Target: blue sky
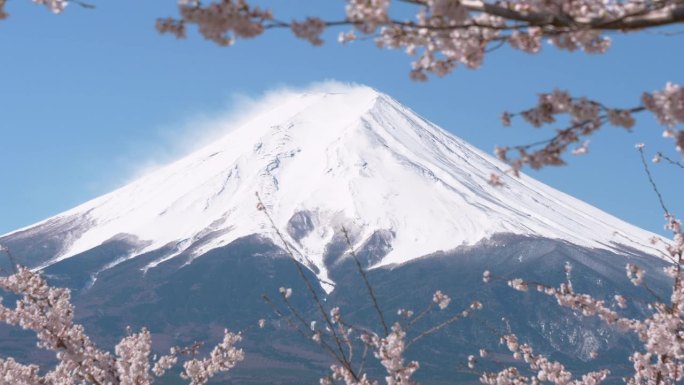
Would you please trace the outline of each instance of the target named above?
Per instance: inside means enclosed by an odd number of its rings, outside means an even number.
[[[239,114],[241,101],[280,87],[304,88],[311,83],[329,80],[366,84],[390,95],[428,119],[488,152],[496,146],[526,143],[550,136],[550,128],[537,130],[523,124],[504,129],[499,122],[500,113],[532,107],[537,93],[559,88],[600,100],[620,108],[637,104],[642,91],[662,88],[667,81],[684,83],[682,43],[684,36],[643,33],[614,37],[614,45],[607,55],[569,54],[546,46],[540,55],[528,55],[507,49],[496,50],[486,58],[484,66],[476,71],[461,68],[447,77],[418,84],[408,78],[410,58],[400,51],[379,50],[369,41],[342,46],[334,41],[338,30],[328,33],[325,47],[313,47],[293,37],[289,31],[276,31],[229,48],[219,48],[193,33],[186,41],[158,35],[153,27],[156,17],[175,15],[175,1],[118,0],[114,2],[95,1],[94,11],[71,6],[59,17],[27,0],[13,0],[6,6],[11,18],[0,22],[0,115],[0,234],[31,224],[114,189],[152,165],[167,163],[190,149],[212,129],[206,122],[226,114]],[[646,142],[649,154],[661,149],[674,156],[672,143],[659,137],[662,129],[650,116],[642,115],[632,134],[610,126],[593,138],[589,155],[569,158],[569,166],[529,172],[534,177],[643,228],[662,233],[662,213],[641,169],[634,143]],[[314,13],[340,18],[344,5],[342,1],[291,0],[270,2],[283,18]],[[684,216],[684,204],[681,195],[684,179],[681,171],[661,164],[653,171],[672,211]]]

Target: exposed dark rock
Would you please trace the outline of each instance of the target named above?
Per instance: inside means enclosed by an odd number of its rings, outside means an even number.
[[[388,323],[396,322],[399,307],[419,311],[428,305],[435,290],[441,290],[453,298],[449,308],[429,315],[409,331],[409,339],[458,313],[476,299],[484,303],[484,309],[471,318],[460,321],[412,346],[408,358],[420,361],[422,366],[415,376],[424,384],[435,384],[476,381],[476,377],[466,369],[466,357],[484,347],[492,350],[495,362],[508,359],[498,345],[499,335],[513,331],[525,342],[532,343],[536,350],[561,360],[580,373],[605,365],[615,368],[613,383],[628,369],[627,355],[639,342],[594,318],[586,318],[558,306],[553,299],[535,291],[521,293],[508,288],[503,280],[484,285],[481,272],[489,269],[494,276],[506,278],[518,277],[555,285],[565,279],[563,265],[567,262],[573,263],[573,284],[577,292],[588,292],[609,301],[616,292],[633,299],[646,298],[644,291],[633,286],[625,277],[624,266],[628,261],[646,268],[649,287],[659,293],[666,293],[669,282],[661,272],[665,262],[651,257],[634,255],[625,257],[605,251],[589,249],[554,240],[508,235],[498,235],[478,244],[428,256],[401,265],[369,270],[368,276]],[[281,286],[293,288],[292,303],[305,318],[324,324],[292,260],[269,240],[251,235],[200,256],[193,256],[191,246],[182,254],[145,271],[144,266],[170,253],[171,246],[123,261],[101,272],[102,267],[130,251],[131,244],[124,239],[114,240],[83,254],[51,266],[45,273],[53,283],[73,287],[78,318],[98,343],[110,348],[125,332],[126,325],[136,329],[147,325],[153,333],[157,352],[198,340],[211,344],[218,340],[223,329],[245,330],[246,363],[230,374],[229,382],[256,384],[290,384],[313,383],[326,373],[330,360],[316,344],[300,336],[261,299],[267,294],[282,312],[287,312],[278,291]],[[326,307],[340,306],[346,321],[380,332],[379,320],[360,275],[350,258],[344,258],[346,243],[328,247],[337,260],[331,274],[337,285],[329,296],[317,288],[317,295],[324,299]],[[32,360],[45,360],[44,356],[37,355],[32,337],[27,333],[3,326],[0,330],[1,352]],[[357,253],[365,265],[378,260],[388,252],[390,233],[375,233]],[[638,314],[646,310],[638,302],[629,304],[628,314]],[[268,320],[264,330],[254,327],[260,317]],[[90,286],[84,285],[97,270],[97,280]],[[370,365],[370,372],[381,376],[380,368]],[[315,276],[306,272],[307,279],[317,287]],[[591,351],[599,351],[597,360],[588,359]]]

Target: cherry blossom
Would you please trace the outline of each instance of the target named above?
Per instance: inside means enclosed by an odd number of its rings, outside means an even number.
[[[16,273],[6,277],[0,277],[0,289],[19,295],[15,309],[7,307],[0,302],[0,321],[32,331],[36,334],[39,348],[54,351],[59,362],[54,368],[43,375],[37,365],[23,365],[11,358],[0,358],[0,377],[3,383],[23,384],[70,385],[81,384],[148,385],[153,383],[155,377],[161,376],[178,362],[178,357],[185,349],[173,348],[169,355],[151,358],[151,334],[146,328],[136,333],[130,333],[117,344],[113,354],[97,347],[87,335],[83,326],[74,323],[74,308],[70,301],[70,290],[50,286],[40,274],[23,267],[18,267]],[[184,363],[182,377],[190,380],[193,385],[203,384],[219,372],[229,370],[245,358],[242,350],[233,346],[242,339],[239,334],[230,333],[226,329],[223,341],[212,350],[208,358],[188,360]]]
[[[437,304],[438,304],[439,308],[442,310],[446,309],[451,301],[451,298],[439,290],[434,293],[433,298],[433,302]]]
[[[632,363],[634,372],[625,382],[630,385],[645,384],[675,384],[684,379],[684,342],[681,331],[684,330],[684,286],[682,282],[682,267],[684,251],[681,222],[668,213],[666,217],[666,228],[673,232],[673,242],[668,244],[668,251],[674,263],[665,270],[673,279],[672,291],[669,303],[657,301],[648,305],[652,313],[641,319],[626,317],[620,314],[605,301],[586,294],[575,293],[570,278],[571,266],[566,265],[566,281],[555,288],[535,283],[538,292],[555,298],[559,306],[572,309],[585,316],[596,316],[608,325],[615,325],[623,331],[634,333],[643,344],[642,350],[633,352],[629,358]],[[487,372],[481,376],[480,381],[485,384],[499,385],[551,383],[556,385],[577,384],[593,385],[602,383],[610,372],[607,368],[585,374],[578,379],[573,379],[573,375],[559,362],[552,361],[543,355],[535,354],[531,346],[520,342],[513,333],[501,337],[501,342],[512,354],[514,359],[524,362],[533,373],[530,377],[522,375],[518,368],[514,367],[505,368],[497,372]],[[643,285],[644,270],[632,263],[625,266],[627,278],[635,285]],[[519,278],[508,280],[508,285],[517,290],[526,291],[531,284]],[[614,296],[615,305],[620,309],[627,308],[626,298],[619,294]],[[593,351],[590,357],[595,358],[599,352]]]
[[[290,288],[280,287],[279,290],[280,294],[286,299],[290,298],[290,297],[292,294],[292,289]]]
[[[211,0],[205,3],[197,0],[179,0],[177,17],[160,17],[155,24],[159,32],[185,39],[188,28],[195,27],[203,37],[221,46],[231,46],[239,39],[254,38],[270,30],[290,29],[296,37],[315,45],[323,44],[322,36],[327,28],[342,28],[338,38],[341,43],[371,39],[381,48],[404,50],[411,58],[410,78],[417,80],[427,80],[430,75],[445,76],[460,66],[475,68],[482,66],[488,53],[504,44],[530,54],[540,53],[545,42],[561,50],[600,54],[607,51],[612,43],[609,34],[632,32],[684,22],[684,5],[678,0],[646,1],[636,0],[561,0],[554,2],[531,0],[409,0],[405,1],[377,0],[344,0],[339,20],[327,20],[315,15],[306,15],[297,20],[283,21],[274,16],[271,10],[257,6],[248,0]],[[663,135],[674,140],[675,148],[684,156],[684,130],[676,128],[684,122],[684,88],[678,84],[668,82],[662,90],[643,93],[640,105],[630,108],[613,108],[584,97],[572,97],[565,91],[556,90],[547,94],[541,94],[537,106],[517,114],[505,113],[501,116],[504,126],[510,126],[513,116],[520,116],[534,127],[555,124],[559,115],[568,115],[571,125],[562,129],[558,128],[554,137],[541,143],[511,147],[518,154],[512,158],[506,156],[509,149],[497,148],[497,155],[510,164],[512,174],[517,175],[523,166],[535,169],[566,164],[562,156],[566,151],[579,156],[588,152],[588,137],[608,124],[630,130],[636,125],[634,113],[650,110],[665,128]],[[86,5],[78,0],[32,0],[59,14],[70,3]],[[0,19],[6,18],[5,0],[0,0]],[[492,176],[489,183],[496,186],[504,185]],[[574,143],[583,143],[573,149],[568,148]]]
[[[684,156],[684,130],[677,130],[676,126],[684,123],[684,88],[676,84],[667,83],[664,89],[650,93],[644,93],[641,99],[642,104],[629,108],[617,108],[607,107],[597,101],[582,97],[573,97],[567,91],[555,90],[549,93],[540,94],[536,106],[518,113],[505,112],[501,118],[503,125],[510,126],[513,118],[518,116],[536,128],[556,123],[561,116],[567,117],[570,123],[566,128],[556,129],[556,135],[549,139],[531,144],[508,147],[495,147],[495,153],[498,158],[511,166],[511,172],[517,176],[522,167],[527,166],[537,169],[547,166],[557,166],[567,164],[562,157],[564,153],[569,152],[574,155],[582,155],[588,152],[589,140],[585,138],[592,135],[608,124],[628,130],[632,129],[636,123],[634,115],[640,112],[651,111],[664,127],[663,137],[675,139],[675,148]],[[661,155],[654,157],[654,163],[660,159]],[[570,145],[582,143],[570,150]],[[510,152],[517,152],[517,156],[511,156]]]

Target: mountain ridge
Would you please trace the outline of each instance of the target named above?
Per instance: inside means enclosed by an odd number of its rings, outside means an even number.
[[[70,224],[49,234],[63,241],[56,256],[39,264],[45,267],[96,247],[110,239],[125,235],[138,246],[128,255],[121,256],[112,265],[171,244],[173,250],[144,268],[155,268],[190,249],[196,257],[246,235],[261,234],[277,241],[275,233],[264,216],[257,212],[254,193],[259,191],[269,212],[302,262],[326,281],[331,261],[323,260],[332,244],[340,241],[340,226],[350,229],[354,248],[361,249],[372,242],[384,254],[367,263],[373,267],[400,264],[425,255],[475,243],[498,233],[545,236],[588,247],[628,253],[630,248],[653,255],[658,251],[647,242],[654,234],[628,224],[578,200],[542,184],[523,174],[519,179],[503,174],[504,187],[495,187],[486,183],[491,173],[503,173],[506,165],[422,118],[392,98],[368,87],[355,85],[342,92],[315,92],[292,96],[228,132],[224,137],[123,187],[46,220],[0,237],[4,238],[63,222]]]

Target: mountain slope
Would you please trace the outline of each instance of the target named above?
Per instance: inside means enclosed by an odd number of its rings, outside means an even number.
[[[310,384],[329,372],[331,361],[313,340],[301,336],[261,298],[266,294],[279,309],[279,287],[292,288],[291,303],[305,319],[324,323],[304,281],[263,212],[256,209],[258,191],[285,240],[310,271],[303,270],[309,282],[328,280],[336,283],[313,288],[327,310],[339,306],[346,320],[361,330],[378,330],[377,305],[390,324],[399,320],[397,309],[423,310],[438,289],[453,298],[448,310],[428,313],[409,332],[409,340],[459,313],[476,299],[485,305],[475,318],[464,319],[411,347],[406,358],[421,362],[415,378],[427,385],[477,382],[477,376],[466,367],[467,356],[485,347],[497,358],[498,335],[512,331],[538,351],[563,362],[579,373],[610,366],[614,371],[607,383],[619,383],[631,365],[628,358],[638,341],[601,321],[558,306],[554,298],[532,291],[523,294],[507,287],[505,279],[518,277],[554,285],[565,280],[564,264],[573,264],[573,288],[611,303],[618,292],[633,300],[625,314],[642,317],[653,298],[626,278],[623,265],[633,262],[646,270],[649,289],[665,298],[672,281],[662,270],[666,263],[647,242],[652,235],[523,175],[520,179],[503,176],[505,187],[492,187],[487,182],[490,173],[506,170],[506,166],[425,120],[387,96],[365,87],[353,87],[338,93],[313,93],[292,96],[269,106],[210,145],[106,195],[37,224],[0,237],[21,263],[40,268],[52,285],[71,288],[77,319],[99,345],[112,348],[127,328],[148,327],[154,336],[154,352],[167,352],[171,346],[218,340],[224,328],[244,331],[247,362],[215,383],[266,384]],[[30,336],[0,324],[0,351],[24,362],[49,363]],[[370,268],[366,275],[378,301],[371,299],[339,229],[348,228],[360,261]],[[371,360],[368,369],[373,378],[382,378],[382,368]],[[503,279],[486,284],[481,281],[484,269]],[[258,319],[266,319],[266,328],[255,328]],[[306,331],[315,324],[304,322]]]
[[[182,254],[198,256],[251,234],[259,234],[275,240],[277,236],[262,213],[257,212],[255,192],[259,193],[276,223],[304,263],[326,281],[330,267],[339,261],[326,258],[332,246],[341,242],[340,227],[349,229],[356,249],[373,248],[376,253],[366,262],[373,267],[403,263],[435,252],[452,250],[504,232],[563,240],[576,245],[624,253],[632,249],[649,254],[657,253],[648,242],[651,234],[525,176],[518,178],[503,176],[505,187],[494,187],[487,183],[490,174],[507,170],[505,165],[434,125],[387,96],[367,87],[350,87],[344,92],[295,95],[228,132],[223,138],[167,166],[154,171],[117,190],[40,223],[2,236],[0,240],[11,240],[40,232],[50,239],[55,255],[36,264],[45,267],[82,253],[115,238],[126,237],[136,246],[104,267],[109,268],[128,259],[165,247],[169,250],[144,266],[145,272]]]

